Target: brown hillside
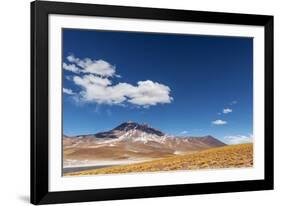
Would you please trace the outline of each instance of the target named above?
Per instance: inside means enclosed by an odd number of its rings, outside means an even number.
[[[220,168],[230,168],[253,167],[253,144],[241,144],[239,145],[233,145],[209,149],[191,154],[181,155],[174,155],[174,156],[147,162],[118,166],[114,166],[106,168],[101,169],[91,170],[66,174],[67,175],[83,175],[106,174],[120,173],[139,172],[168,171],[177,170],[186,170]]]

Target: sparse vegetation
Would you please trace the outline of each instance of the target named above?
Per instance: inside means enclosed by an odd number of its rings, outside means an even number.
[[[107,174],[121,173],[140,172],[169,171],[176,170],[191,170],[200,169],[223,168],[230,168],[253,167],[253,144],[241,144],[239,145],[233,145],[215,148],[209,149],[203,151],[197,152],[191,154],[179,155],[174,155],[174,156],[147,162],[118,166],[114,166],[106,168],[91,170],[84,171],[65,174],[69,176],[76,175],[84,175]]]

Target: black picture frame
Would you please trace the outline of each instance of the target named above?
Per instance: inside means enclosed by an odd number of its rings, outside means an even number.
[[[36,204],[66,203],[73,202],[109,200],[138,198],[172,196],[234,192],[261,190],[272,190],[274,185],[273,176],[273,87],[273,16],[211,12],[146,8],[86,4],[55,2],[35,1],[31,3],[31,183],[31,203]],[[208,183],[154,186],[126,188],[104,189],[73,191],[49,192],[48,187],[48,155],[49,151],[48,140],[49,117],[48,100],[49,100],[48,93],[49,82],[48,75],[48,14],[56,14],[109,17],[163,20],[198,22],[225,24],[250,25],[265,26],[265,45],[264,49],[265,65],[264,63],[265,75],[265,142],[264,152],[265,156],[265,178],[262,180],[240,181]]]

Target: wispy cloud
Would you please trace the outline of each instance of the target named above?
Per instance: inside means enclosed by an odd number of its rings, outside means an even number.
[[[68,81],[72,81],[72,76],[70,75],[65,75],[65,79],[70,80]]]
[[[153,106],[158,104],[162,104],[171,103],[173,99],[170,95],[171,89],[167,86],[163,84],[149,80],[142,81],[138,81],[136,86],[125,82],[120,82],[114,85],[113,86],[111,78],[120,78],[120,75],[117,76],[115,66],[113,66],[109,63],[103,60],[92,60],[88,58],[82,59],[76,58],[73,54],[67,57],[68,61],[76,65],[76,67],[81,67],[78,72],[72,68],[68,68],[68,71],[71,71],[76,74],[74,75],[72,80],[76,86],[80,87],[81,90],[79,91],[78,96],[79,100],[85,102],[92,102],[100,104],[117,105],[124,105],[125,103],[129,103],[137,106],[146,107]],[[83,75],[76,75],[79,73]]]
[[[225,114],[231,113],[233,110],[229,108],[225,108],[225,110],[224,108],[222,112]]]
[[[71,89],[63,88],[63,93],[70,95],[75,95],[75,94]]]
[[[229,105],[234,105],[238,103],[238,101],[236,100],[234,100],[230,102]]]
[[[86,73],[98,75],[104,77],[113,77],[115,74],[115,66],[111,65],[111,64],[104,60],[93,60],[89,58],[86,58],[82,59],[78,58],[73,55],[69,55],[68,57],[67,55],[67,60],[73,64],[69,64],[63,63],[63,68],[69,71],[71,71],[75,73]],[[120,75],[116,75],[119,77],[120,77]]]
[[[223,125],[227,124],[227,121],[221,120],[220,119],[213,121],[212,124],[217,125]]]
[[[182,135],[189,133],[190,132],[185,130],[179,133],[181,134]]]
[[[253,136],[251,133],[250,135],[246,136],[248,135],[241,135],[225,136],[223,139],[223,141],[228,144],[236,144],[249,143],[253,142]]]
[[[79,69],[75,64],[69,64],[63,63],[63,69],[64,69],[71,72],[76,73],[80,73],[81,69],[80,71],[80,67]]]

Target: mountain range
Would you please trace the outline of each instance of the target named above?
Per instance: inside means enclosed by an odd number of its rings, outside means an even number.
[[[159,130],[151,127],[146,124],[139,124],[135,122],[129,121],[123,123],[116,127],[108,131],[93,134],[73,136],[71,137],[63,135],[64,166],[83,165],[91,164],[98,161],[109,161],[114,163],[114,161],[119,162],[135,162],[167,157],[175,155],[185,154],[215,147],[225,146],[226,144],[220,141],[214,137],[209,135],[200,137],[180,136],[174,136],[166,134]]]

